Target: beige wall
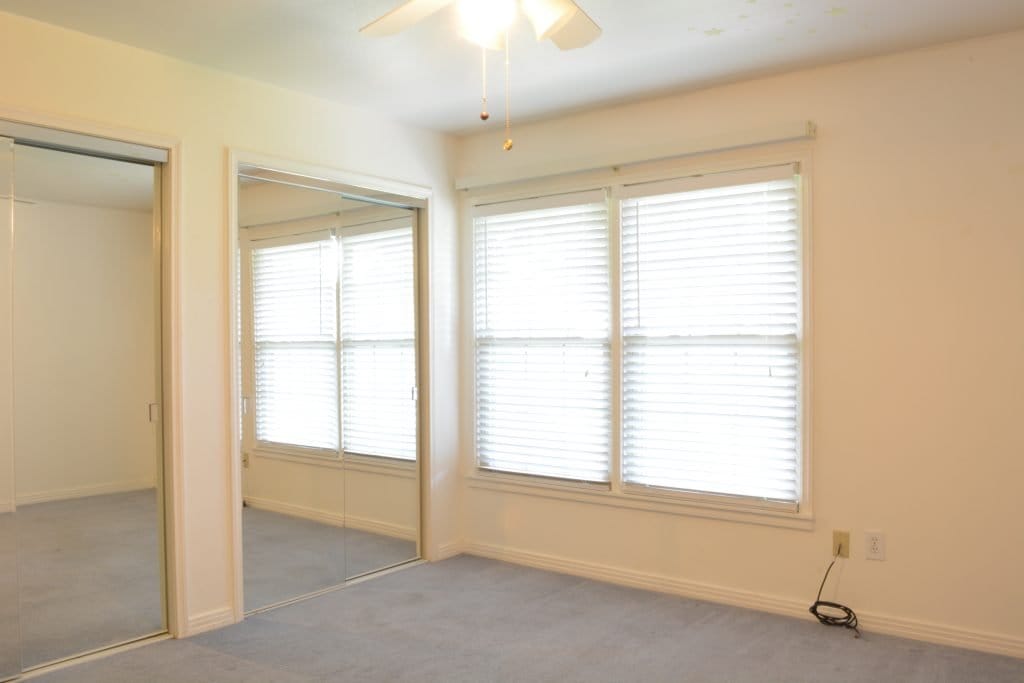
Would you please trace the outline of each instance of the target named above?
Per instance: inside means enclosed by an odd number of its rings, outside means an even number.
[[[412,465],[377,466],[364,464],[342,465],[334,462],[314,463],[280,459],[270,456],[250,453],[248,466],[243,470],[244,499],[256,507],[414,541],[418,528],[419,507],[416,475]]]
[[[820,136],[813,144],[813,299],[814,349],[812,405],[814,529],[809,531],[623,509],[468,487],[464,512],[467,546],[479,552],[805,616],[829,557],[832,528],[853,530],[853,556],[838,576],[838,598],[861,613],[865,627],[1024,655],[1024,627],[1017,607],[1024,602],[1024,516],[1019,512],[1024,461],[1024,210],[1024,86],[1024,33],[1015,33],[834,66],[565,117],[516,129],[515,165],[539,173],[551,164],[737,133],[802,120],[817,122]],[[461,140],[457,176],[486,176],[506,158],[493,134]],[[888,560],[880,563],[864,560],[863,531],[879,529],[888,535]]]
[[[157,402],[156,300],[151,213],[61,204],[18,202],[15,207],[16,240],[14,290],[14,416],[17,505],[43,501],[151,487],[156,484],[158,455],[156,426],[149,421],[148,404]]]
[[[0,63],[8,65],[0,93],[0,117],[32,118],[39,114],[166,135],[181,140],[183,212],[178,247],[181,258],[182,411],[182,445],[184,481],[185,614],[192,628],[204,628],[230,620],[233,597],[230,483],[229,344],[227,224],[227,151],[230,147],[432,187],[435,191],[429,232],[429,272],[436,294],[431,301],[431,365],[436,387],[453,384],[455,362],[454,293],[455,238],[449,157],[451,142],[443,136],[388,122],[376,114],[219,73],[165,57],[0,12]],[[430,484],[434,495],[455,498],[455,394],[430,391],[433,422],[428,436],[432,451]],[[455,538],[455,520],[449,508],[431,513],[427,553],[432,553]]]

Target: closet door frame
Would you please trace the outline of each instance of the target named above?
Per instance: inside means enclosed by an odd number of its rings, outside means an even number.
[[[417,210],[413,227],[415,255],[414,270],[416,304],[417,432],[417,461],[418,521],[417,548],[420,559],[431,560],[440,554],[433,547],[430,515],[431,487],[430,467],[431,437],[429,338],[429,267],[428,234],[433,215],[433,189],[406,182],[291,161],[232,147],[227,153],[228,238],[226,260],[229,298],[229,341],[231,454],[230,477],[231,481],[230,504],[233,542],[233,612],[236,623],[244,620],[242,512],[243,507],[241,434],[239,433],[241,396],[239,392],[239,343],[238,296],[241,274],[236,256],[240,247],[238,201],[238,186],[243,167],[257,167],[268,172],[267,180],[287,181],[287,176],[301,176],[312,185],[344,185],[373,193],[384,193],[408,200],[406,207]]]
[[[159,419],[162,429],[162,467],[161,476],[163,508],[162,574],[167,632],[173,638],[185,637],[197,628],[190,628],[187,610],[186,551],[184,544],[184,480],[182,446],[182,355],[181,332],[182,271],[180,254],[182,202],[181,140],[174,137],[116,126],[111,126],[39,112],[0,106],[0,135],[12,130],[15,142],[45,142],[44,146],[59,150],[125,160],[142,159],[153,153],[166,159],[154,162],[154,238],[154,258],[158,258],[160,285],[159,317],[160,395]]]

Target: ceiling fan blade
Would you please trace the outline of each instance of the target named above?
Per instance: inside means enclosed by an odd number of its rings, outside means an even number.
[[[577,7],[577,11],[562,28],[551,35],[551,39],[561,50],[570,50],[584,47],[598,38],[603,31],[582,9]]]
[[[392,35],[409,27],[453,3],[456,0],[408,0],[408,1],[374,21],[361,28],[360,32],[373,37],[378,37]]]
[[[520,0],[520,5],[533,27],[538,41],[546,39],[550,37],[566,25],[579,10],[578,6],[571,0]]]

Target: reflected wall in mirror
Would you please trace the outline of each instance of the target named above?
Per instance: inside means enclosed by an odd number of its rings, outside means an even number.
[[[14,186],[13,225],[3,225],[0,264],[0,403],[0,609],[0,674],[12,672],[12,652],[17,651],[18,670],[27,670],[87,652],[165,632],[161,499],[162,433],[157,417],[161,390],[159,330],[160,303],[159,234],[156,224],[154,167],[16,144],[13,148]]]
[[[418,558],[419,518],[416,297],[416,209],[404,206],[401,198],[255,168],[242,167],[238,191],[239,235],[239,340],[242,452],[244,609],[257,610],[343,584],[348,579]]]

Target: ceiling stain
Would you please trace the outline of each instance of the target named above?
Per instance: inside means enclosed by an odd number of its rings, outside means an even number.
[[[715,37],[721,35],[725,30],[717,28],[713,28],[708,30],[704,31],[705,35],[711,37]]]

